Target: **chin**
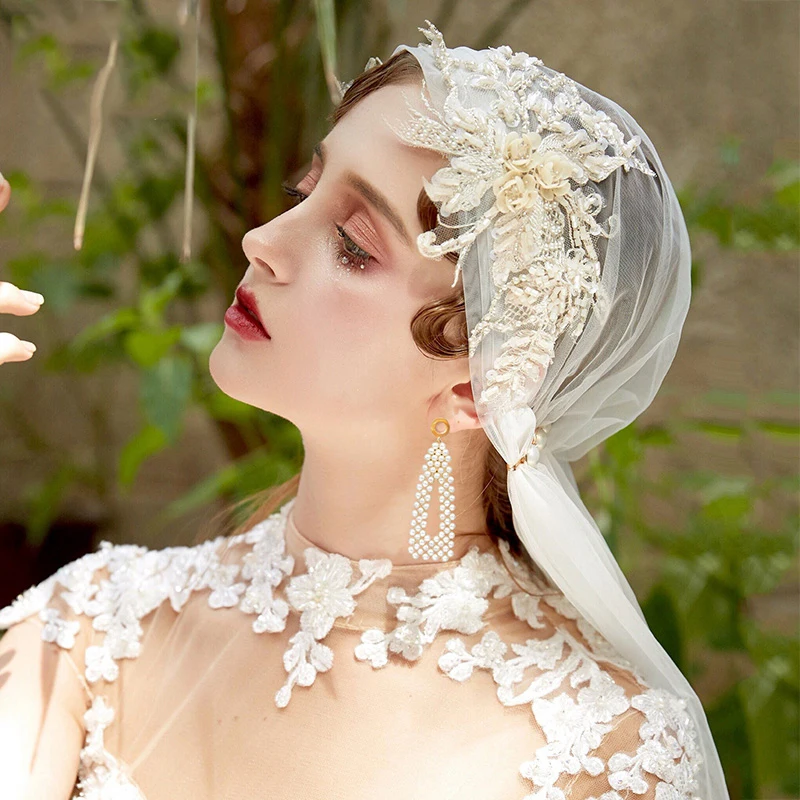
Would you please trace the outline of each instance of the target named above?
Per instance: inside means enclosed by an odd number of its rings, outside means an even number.
[[[260,369],[254,364],[252,358],[248,359],[234,342],[227,341],[224,335],[210,354],[208,364],[211,378],[220,390],[229,397],[263,411],[281,416],[280,411],[276,410],[277,398],[269,396],[272,384],[265,366]]]
[[[209,372],[213,381],[222,392],[234,399],[249,403],[249,399],[245,396],[249,381],[247,379],[248,372],[246,366],[240,362],[241,358],[227,340],[227,330],[209,355]]]

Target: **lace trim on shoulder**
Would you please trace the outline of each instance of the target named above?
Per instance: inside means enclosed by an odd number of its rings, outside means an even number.
[[[588,623],[577,620],[582,634],[590,644],[590,650],[568,632],[560,629],[547,639],[532,639],[510,645],[513,656],[507,657],[509,646],[492,630],[484,634],[480,642],[468,650],[462,638],[449,639],[437,665],[453,680],[464,682],[478,669],[490,671],[497,686],[497,697],[504,706],[530,705],[534,717],[548,743],[535,751],[534,758],[520,765],[520,774],[531,781],[536,790],[524,800],[565,800],[569,795],[556,785],[563,776],[586,774],[592,777],[608,775],[599,800],[625,800],[618,792],[630,789],[635,794],[644,794],[653,783],[657,800],[698,800],[696,776],[702,761],[695,739],[694,726],[683,699],[663,690],[650,688],[631,697],[598,662],[607,661],[627,670],[643,687],[647,684],[629,663],[614,653],[607,641]],[[614,752],[605,762],[596,752],[602,746],[614,745],[621,716],[631,709],[639,710],[645,719],[638,729],[640,743],[635,752]],[[534,629],[544,628],[538,598],[518,593],[511,598],[514,614]],[[575,609],[563,597],[541,598],[565,616],[577,619]],[[537,674],[520,693],[516,693],[531,667]],[[559,691],[567,680],[571,689],[578,689],[576,702],[568,691]],[[630,742],[631,736],[619,738]]]
[[[548,741],[519,770],[536,788],[525,800],[565,800],[566,794],[555,785],[565,775],[607,776],[608,787],[599,800],[623,800],[620,791],[645,792],[648,781],[656,780],[657,800],[697,800],[695,775],[700,763],[692,722],[683,700],[661,690],[649,689],[630,698],[597,661],[605,661],[629,671],[643,685],[647,685],[560,593],[536,594],[540,586],[500,541],[505,563],[474,547],[455,566],[421,582],[413,596],[398,586],[388,588],[387,601],[396,607],[397,624],[391,631],[367,630],[354,650],[356,658],[378,668],[386,666],[391,653],[415,661],[443,630],[473,635],[485,627],[489,599],[510,597],[513,614],[535,631],[546,627],[544,603],[575,624],[589,646],[560,628],[552,636],[507,644],[491,629],[469,651],[461,638],[450,638],[437,664],[452,680],[465,681],[479,668],[491,672],[500,702],[507,706],[529,705]],[[284,528],[287,505],[243,535],[218,538],[193,547],[171,547],[155,551],[135,545],[114,545],[104,540],[97,551],[68,564],[0,611],[0,627],[6,628],[38,612],[44,638],[70,650],[81,625],[48,606],[58,585],[62,599],[76,615],[91,616],[93,629],[106,633],[101,642],[86,649],[86,679],[91,683],[118,678],[120,659],[137,657],[141,644],[141,620],[167,599],[177,613],[195,590],[210,589],[207,601],[211,608],[235,607],[252,616],[254,633],[284,631],[290,607],[300,613],[300,629],[290,640],[283,659],[288,678],[274,698],[279,708],[288,705],[294,685],[311,686],[318,673],[331,669],[334,652],[322,642],[336,620],[350,615],[356,607],[355,596],[391,573],[392,563],[384,559],[358,561],[358,576],[347,558],[312,548],[304,550],[307,572],[292,576],[295,560],[285,551]],[[79,799],[144,800],[122,765],[103,745],[103,733],[115,716],[102,695],[94,698],[85,716],[87,735],[81,758]],[[620,725],[620,715],[636,710],[644,720],[637,730],[641,743],[635,752],[616,752],[605,761],[593,751]],[[250,544],[239,563],[224,564],[221,559],[232,545]],[[538,671],[537,676],[522,688],[529,667]],[[109,577],[96,581],[96,571],[106,567]],[[576,702],[562,686],[578,689]]]
[[[119,675],[118,659],[138,656],[143,630],[139,621],[168,599],[175,610],[179,612],[195,589],[212,587],[208,602],[213,608],[226,604],[240,590],[230,584],[239,568],[220,564],[219,548],[224,536],[195,547],[176,547],[155,551],[137,545],[115,545],[103,540],[97,550],[65,565],[44,581],[20,594],[13,603],[0,611],[0,628],[7,628],[37,613],[42,624],[42,640],[55,643],[66,651],[73,649],[81,624],[76,620],[65,620],[59,609],[48,606],[58,585],[63,588],[58,594],[74,614],[92,618],[92,628],[105,633],[102,642],[86,648],[84,687],[92,700],[84,715],[85,741],[81,751],[74,799],[82,800],[146,800],[121,761],[104,747],[104,733],[116,715],[103,695],[94,695],[88,685],[99,680],[114,681]],[[97,581],[97,570],[107,568],[109,577]]]
[[[416,660],[442,630],[452,630],[467,634],[475,633],[484,626],[483,616],[489,605],[487,598],[490,594],[496,598],[507,597],[516,586],[492,553],[481,553],[474,546],[453,569],[445,571],[423,581],[415,595],[410,596],[401,587],[391,587],[387,593],[387,602],[397,607],[396,615],[399,624],[389,633],[374,628],[364,632],[355,650],[355,658],[367,661],[376,669],[388,664],[389,653],[397,653],[409,660]]]
[[[391,631],[367,630],[355,648],[355,657],[376,669],[386,667],[392,654],[411,661],[418,659],[427,645],[443,630],[473,635],[485,627],[483,615],[488,606],[487,597],[510,597],[513,614],[537,632],[549,627],[544,602],[564,618],[573,620],[589,647],[566,630],[557,628],[551,636],[506,644],[493,629],[484,633],[479,643],[468,649],[462,637],[449,638],[437,666],[454,681],[465,682],[479,669],[488,670],[497,685],[497,699],[507,707],[529,705],[548,743],[520,766],[520,773],[536,787],[524,800],[566,800],[562,778],[572,776],[608,777],[600,800],[624,800],[618,792],[629,789],[636,794],[644,793],[654,781],[657,800],[698,800],[695,776],[700,763],[691,719],[685,710],[685,701],[662,690],[649,689],[631,698],[599,662],[606,662],[630,673],[643,687],[647,684],[632,664],[620,656],[560,593],[535,595],[526,590],[534,584],[521,565],[512,558],[505,569],[493,556],[472,551],[455,567],[421,583],[418,592],[412,596],[396,586],[389,589],[386,600],[397,607],[397,624]],[[601,745],[611,746],[623,715],[639,710],[645,720],[637,730],[641,743],[635,753],[615,752],[605,761],[597,752]],[[521,688],[531,668],[536,676]],[[564,688],[566,684],[577,693],[577,700]]]

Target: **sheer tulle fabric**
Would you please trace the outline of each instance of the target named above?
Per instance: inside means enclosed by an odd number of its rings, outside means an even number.
[[[333,667],[308,686],[295,686],[286,708],[277,707],[274,696],[286,679],[285,655],[299,626],[299,615],[290,612],[284,631],[253,633],[253,617],[234,607],[210,608],[208,589],[194,592],[178,613],[168,600],[140,619],[139,648],[116,660],[119,674],[86,683],[86,650],[101,643],[109,623],[134,624],[135,611],[121,612],[93,627],[85,614],[78,614],[60,591],[46,605],[67,623],[78,622],[74,644],[59,651],[70,664],[70,680],[80,679],[87,707],[99,696],[114,715],[102,738],[102,754],[90,723],[87,741],[97,758],[105,758],[113,779],[107,788],[85,796],[113,800],[246,800],[267,796],[281,800],[354,800],[379,797],[425,800],[486,800],[533,797],[531,782],[519,769],[549,743],[553,753],[572,751],[566,718],[546,735],[532,715],[529,701],[511,707],[500,703],[491,673],[477,670],[467,681],[451,680],[437,664],[450,636],[440,634],[415,661],[393,658],[387,668],[376,669],[353,655],[365,629],[389,630],[397,623],[395,607],[387,602],[387,588],[395,585],[413,594],[424,580],[453,567],[450,563],[395,566],[388,580],[376,581],[359,596],[355,613],[337,621],[323,642],[333,651]],[[588,654],[592,648],[573,621],[541,602],[535,629],[513,614],[511,598],[491,598],[483,615],[484,629],[461,637],[470,650],[489,629],[505,642],[543,641],[559,631],[568,631]],[[592,747],[580,748],[604,763],[615,753],[636,753],[645,716],[625,702]],[[607,772],[593,776],[580,769],[579,774],[562,774],[554,786],[577,798],[599,797],[609,789]],[[577,702],[580,689],[544,665],[527,667],[521,686],[543,679],[558,693],[558,704]],[[120,555],[114,571],[117,587],[134,587],[140,598],[148,581],[133,551]],[[644,690],[644,685],[612,660],[597,662],[629,699]],[[304,550],[312,546],[289,521],[286,531],[286,552],[294,557],[292,576],[305,573]],[[221,564],[242,566],[248,545],[223,543]],[[561,596],[530,578],[525,593],[532,598]],[[486,536],[474,536],[469,543],[482,553],[492,546]],[[643,800],[655,800],[657,779],[650,773]],[[99,587],[111,576],[107,568],[93,573],[90,584]],[[39,636],[43,622],[34,614],[17,627],[33,626]],[[103,769],[94,771],[90,785],[103,780]]]
[[[470,358],[471,382],[485,434],[510,466],[530,450],[536,428],[547,428],[547,440],[537,464],[533,459],[509,472],[508,485],[516,531],[535,562],[589,622],[643,674],[651,686],[664,688],[685,699],[694,720],[704,763],[699,778],[699,798],[723,800],[729,796],[716,747],[699,697],[648,628],[637,599],[598,527],[582,501],[569,463],[633,421],[650,403],[673,360],[691,298],[691,248],[685,221],[672,185],[652,142],[636,121],[620,105],[577,83],[579,96],[621,128],[626,141],[637,135],[641,141],[638,152],[656,176],[616,168],[606,179],[587,186],[604,200],[596,221],[608,229],[612,216],[616,235],[594,239],[602,269],[598,301],[577,341],[565,335],[556,343],[554,359],[542,377],[530,380],[528,396],[514,406],[480,402],[503,346],[514,333],[489,331]],[[483,318],[495,294],[491,253],[491,227],[476,238],[462,268],[467,321],[471,333]],[[462,67],[482,63],[495,55],[458,46],[447,51],[449,77],[456,80],[461,105],[495,114],[499,94],[473,86],[474,73]],[[433,49],[442,41],[432,26],[426,34],[435,46],[399,47],[394,51],[408,50],[422,66],[425,83],[423,91],[435,111],[448,115],[449,90]],[[492,202],[491,192],[472,214],[478,218]],[[555,94],[541,84],[535,89],[552,102]],[[439,242],[451,235],[446,228],[436,236]],[[543,75],[559,74],[541,65]]]

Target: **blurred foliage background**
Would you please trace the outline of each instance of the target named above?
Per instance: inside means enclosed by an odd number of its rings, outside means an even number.
[[[798,531],[797,255],[800,248],[800,174],[796,128],[756,159],[734,122],[710,132],[711,119],[693,120],[715,144],[693,154],[707,169],[695,170],[674,130],[654,131],[625,98],[635,83],[639,98],[659,92],[666,67],[653,57],[649,81],[594,75],[591,49],[577,56],[568,38],[544,37],[518,22],[539,13],[552,33],[577,24],[563,5],[510,0],[476,15],[477,3],[441,0],[434,9],[404,2],[222,0],[148,3],[143,0],[0,0],[0,40],[6,48],[2,83],[32,87],[53,150],[0,164],[13,187],[12,206],[0,219],[2,278],[46,295],[46,304],[25,335],[40,344],[33,364],[3,367],[0,390],[4,466],[0,534],[0,604],[106,538],[160,546],[196,540],[210,514],[298,472],[303,442],[292,424],[224,396],[208,376],[207,360],[222,331],[221,317],[246,266],[240,245],[243,233],[285,209],[279,182],[296,174],[328,127],[338,78],[349,81],[373,54],[386,58],[398,41],[417,41],[414,28],[429,16],[450,42],[478,47],[509,42],[622,102],[651,133],[678,189],[694,245],[694,303],[678,359],[652,409],[575,466],[584,497],[640,597],[650,626],[702,696],[734,799],[800,796],[800,664],[796,615]],[[723,282],[760,304],[762,319],[750,333],[781,366],[771,385],[750,379],[760,368],[743,348],[728,355],[743,362],[739,380],[703,375],[699,330],[720,334],[736,307],[702,300]],[[119,50],[102,111],[103,127],[82,249],[70,248],[88,142],[91,95],[111,41],[118,36]],[[158,512],[126,529],[149,466],[181,452],[188,454],[159,475]],[[770,27],[760,18],[781,3],[739,3],[739,35],[757,37]],[[187,150],[194,160],[192,253],[183,258]],[[668,45],[680,40],[689,0],[653,22]],[[67,181],[46,180],[39,158],[69,162]],[[609,4],[582,12],[586,32],[607,26]],[[208,470],[190,479],[177,464],[197,459]],[[699,91],[689,74],[672,82],[687,94]],[[787,24],[798,28],[797,4],[784,4]],[[44,387],[45,407],[31,399],[32,387]],[[189,150],[195,122],[198,146]]]

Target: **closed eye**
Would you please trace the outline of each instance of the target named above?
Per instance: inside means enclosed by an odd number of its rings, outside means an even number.
[[[342,226],[335,224],[338,235],[341,240],[340,255],[347,258],[342,259],[345,264],[353,262],[361,269],[364,269],[364,265],[374,257],[371,254],[362,248],[350,237]],[[285,181],[281,183],[281,187],[286,194],[292,199],[294,207],[305,200],[309,195]]]

